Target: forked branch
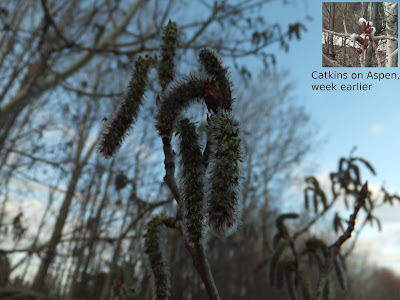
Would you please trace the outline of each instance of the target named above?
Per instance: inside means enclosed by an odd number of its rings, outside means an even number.
[[[331,270],[334,264],[335,257],[339,254],[340,249],[344,242],[350,238],[353,231],[354,231],[356,218],[359,211],[364,204],[368,195],[368,183],[366,182],[362,188],[357,199],[353,214],[350,217],[347,228],[344,232],[328,249],[329,252],[327,257],[322,271],[319,278],[315,294],[313,298],[315,300],[321,299],[327,281]]]

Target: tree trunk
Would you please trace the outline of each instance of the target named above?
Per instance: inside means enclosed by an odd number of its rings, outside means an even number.
[[[45,278],[47,274],[49,268],[55,257],[56,253],[56,248],[61,238],[63,229],[67,219],[69,211],[75,192],[77,184],[83,168],[86,164],[91,154],[95,148],[97,143],[93,142],[92,146],[88,151],[84,159],[80,163],[79,159],[81,155],[83,149],[84,143],[80,143],[78,146],[75,163],[72,175],[64,198],[63,203],[58,215],[52,236],[49,243],[47,250],[41,262],[38,272],[37,272],[32,285],[32,288],[39,291],[43,289],[44,285]]]
[[[69,211],[70,206],[73,198],[78,180],[82,169],[82,165],[77,165],[79,166],[75,166],[62,206],[59,212],[52,236],[49,243],[47,250],[43,259],[37,272],[33,283],[32,288],[39,291],[43,289],[44,285],[44,282],[48,269],[53,261],[56,254],[56,248],[61,238],[62,233]]]
[[[335,3],[331,2],[333,3],[330,3],[330,17],[329,30],[334,31],[335,31]],[[328,53],[333,58],[335,58],[334,42],[334,38],[333,34],[329,34]]]
[[[383,2],[383,6],[384,6],[387,36],[396,37],[397,39],[398,31],[398,3],[394,2]],[[396,41],[387,40],[386,59],[386,67],[398,67],[398,54],[397,56],[398,42]]]
[[[378,10],[378,6],[379,4],[375,2],[372,2],[370,3],[371,7],[371,15],[369,20],[368,18],[368,21],[372,21],[375,27],[377,24]],[[371,43],[371,45],[368,48],[366,54],[366,58],[365,67],[371,67],[372,65],[372,58],[374,54],[374,50]],[[378,66],[378,61],[377,64]]]

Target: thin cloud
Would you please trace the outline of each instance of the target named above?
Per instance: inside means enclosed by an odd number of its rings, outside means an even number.
[[[377,135],[382,134],[385,130],[385,125],[381,123],[375,123],[370,126],[369,131],[372,135]]]
[[[397,113],[394,118],[395,121],[400,121],[400,113]]]

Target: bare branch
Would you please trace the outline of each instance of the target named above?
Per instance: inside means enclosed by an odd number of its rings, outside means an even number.
[[[323,29],[323,32],[329,33],[340,37],[345,37],[350,38],[350,34],[340,33],[333,31],[325,29]],[[394,37],[388,36],[374,36],[373,39],[376,40],[385,40],[398,41],[398,39]]]
[[[330,246],[328,256],[326,259],[325,264],[319,278],[314,298],[312,299],[317,300],[321,299],[330,271],[334,263],[335,258],[344,242],[350,238],[353,231],[354,231],[356,218],[359,211],[364,204],[366,199],[368,195],[368,182],[366,182],[362,188],[360,192],[354,208],[354,211],[350,218],[348,222],[348,226],[344,233],[337,239],[335,243]]]
[[[210,300],[219,300],[221,299],[214,281],[213,277],[208,261],[203,243],[200,241],[191,246],[184,238],[184,243],[191,256],[192,256],[193,264],[201,278],[205,287]],[[175,219],[171,218],[164,223],[167,227],[177,229],[183,236],[182,224]]]
[[[163,149],[165,157],[164,163],[165,167],[166,175],[164,176],[164,180],[167,185],[170,189],[178,204],[180,204],[181,203],[179,190],[175,179],[175,153],[172,148],[171,141],[171,135],[162,139],[163,143]]]

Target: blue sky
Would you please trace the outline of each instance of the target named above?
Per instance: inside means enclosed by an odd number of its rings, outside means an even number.
[[[399,68],[322,68],[322,48],[321,41],[322,29],[322,1],[298,1],[297,5],[290,5],[282,6],[280,0],[268,6],[274,13],[287,17],[282,19],[281,24],[287,24],[303,20],[307,28],[300,41],[293,42],[288,53],[279,51],[277,57],[277,69],[289,69],[293,80],[296,84],[296,93],[301,101],[306,107],[314,124],[320,128],[320,134],[324,137],[326,142],[315,152],[310,157],[310,161],[318,163],[321,173],[336,169],[339,157],[348,156],[353,146],[357,146],[356,155],[364,158],[371,162],[377,172],[376,178],[364,171],[364,178],[370,181],[377,189],[380,183],[384,183],[385,188],[394,193],[400,194],[400,161],[399,157],[400,141],[399,135],[400,129],[400,117],[399,80],[385,80],[379,81],[363,80],[363,83],[372,84],[371,91],[324,91],[313,91],[311,85],[316,83],[329,84],[333,80],[314,80],[311,75],[313,71],[323,72],[327,71],[346,72],[350,74],[354,72],[361,72],[366,76],[368,71],[379,72],[395,72],[400,75]],[[400,274],[400,239],[393,237],[400,236],[400,206],[388,207],[377,210],[377,215],[382,220],[383,232],[379,234],[376,229],[368,229],[359,243],[362,252],[368,248],[375,253],[371,258],[371,262],[391,267]],[[334,81],[339,84],[354,84],[361,81],[348,79]],[[308,15],[312,16],[313,20],[309,21],[304,18]],[[376,253],[380,254],[380,259],[374,259]]]

